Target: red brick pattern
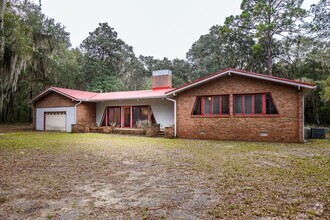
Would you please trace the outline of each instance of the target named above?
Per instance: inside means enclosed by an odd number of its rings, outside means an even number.
[[[222,140],[253,141],[267,141],[290,142],[303,142],[302,131],[302,95],[297,88],[285,85],[257,79],[253,79],[241,76],[233,75],[231,76],[226,76],[203,85],[199,86],[178,94],[177,98],[177,136],[181,138],[211,139]],[[258,93],[267,93],[271,93],[280,115],[274,116],[235,116],[233,113],[233,94]],[[230,116],[206,117],[208,116],[192,116],[191,114],[194,103],[197,96],[208,95],[222,95],[225,94],[230,94]]]
[[[37,108],[43,108],[60,107],[74,107],[77,102],[70,99],[62,95],[55,92],[51,92],[38,100],[34,103],[34,106]]]
[[[162,75],[158,76],[153,76],[152,79],[152,86],[153,90],[155,88],[172,88],[172,75]]]
[[[96,122],[96,103],[88,102],[81,102],[77,107],[77,123],[84,124],[88,123],[95,124]]]

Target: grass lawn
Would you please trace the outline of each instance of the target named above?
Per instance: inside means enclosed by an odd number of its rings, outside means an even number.
[[[132,219],[215,219],[330,219],[330,140],[314,140],[305,144],[261,143],[229,142],[194,140],[152,138],[129,136],[98,134],[79,134],[34,132],[0,133],[0,219],[30,218],[53,219],[103,219],[107,218]]]

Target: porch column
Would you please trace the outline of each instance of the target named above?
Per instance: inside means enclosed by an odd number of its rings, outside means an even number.
[[[133,108],[134,107],[130,106],[130,128],[133,128],[134,127],[133,122]]]
[[[121,128],[125,127],[124,126],[124,108],[125,107],[121,106],[121,112],[120,117],[121,121],[120,119],[121,123]]]
[[[148,109],[148,122],[152,121],[151,120],[151,107],[149,104]]]
[[[105,118],[106,122],[105,125],[108,126],[108,109],[106,106],[105,111]]]

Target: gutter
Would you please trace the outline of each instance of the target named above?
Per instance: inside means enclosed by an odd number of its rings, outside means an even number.
[[[75,125],[77,122],[77,107],[80,103],[81,104],[82,101],[81,100],[76,104],[75,105]]]
[[[176,100],[174,99],[168,98],[170,97],[165,96],[166,99],[173,102],[174,104],[174,137],[176,137],[177,133],[177,126],[176,123],[177,125],[176,121],[176,117],[177,119],[176,114]]]

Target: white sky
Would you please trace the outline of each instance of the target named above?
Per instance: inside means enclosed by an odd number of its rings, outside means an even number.
[[[176,58],[184,59],[186,54],[194,42],[198,40],[200,36],[207,33],[211,26],[218,24],[222,24],[227,16],[240,14],[240,4],[243,0],[91,0],[42,0],[42,9],[45,14],[66,26],[66,31],[70,32],[70,36],[73,47],[77,47],[88,35],[88,33],[94,31],[99,23],[106,22],[117,31],[119,37],[134,48],[136,55],[153,56],[160,59],[167,57],[171,59]],[[317,3],[317,0],[305,0],[304,6],[307,8],[313,3]],[[34,0],[37,4],[39,0]]]

